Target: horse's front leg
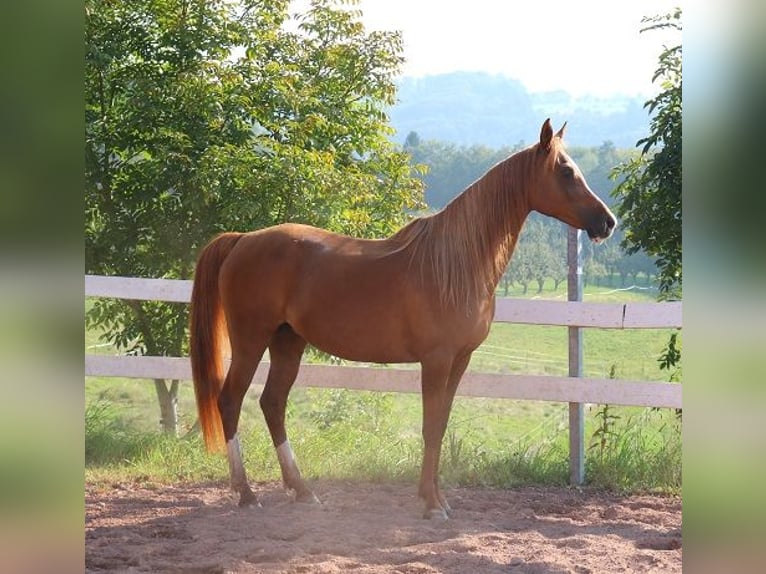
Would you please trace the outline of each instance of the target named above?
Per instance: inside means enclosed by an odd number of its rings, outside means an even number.
[[[421,381],[423,410],[423,418],[422,431],[424,443],[423,460],[419,488],[419,496],[424,499],[425,507],[424,518],[432,518],[447,519],[448,504],[445,509],[444,501],[438,489],[438,470],[441,447],[444,432],[442,421],[446,397],[447,383],[451,368],[451,359],[422,362],[422,377]]]
[[[425,508],[423,517],[427,519],[433,518],[444,519],[448,518],[449,507],[445,507],[437,485],[438,461],[440,443],[437,439],[430,437],[428,431],[424,429],[424,450],[418,494],[425,501]]]
[[[425,518],[447,518],[452,509],[439,488],[439,461],[441,457],[441,449],[450,413],[457,388],[471,359],[471,352],[457,357],[452,361],[447,378],[446,385],[443,383],[430,386],[426,384],[425,369],[423,381],[423,438],[425,443],[423,453],[423,466],[420,478],[420,495],[426,502]]]
[[[438,500],[445,512],[449,515],[452,510],[446,499],[440,489],[439,482],[439,464],[441,452],[441,447],[449,419],[454,398],[457,388],[468,365],[472,356],[472,352],[467,353],[459,356],[453,361],[452,366],[444,393],[443,402],[440,410],[438,423],[439,427],[439,442],[440,446],[437,456],[436,468],[434,476],[434,486]]]

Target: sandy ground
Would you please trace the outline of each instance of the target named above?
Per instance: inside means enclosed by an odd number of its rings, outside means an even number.
[[[322,505],[295,504],[277,482],[253,485],[262,502],[261,508],[238,509],[231,494],[220,485],[187,485],[165,486],[117,484],[104,488],[86,487],[86,572],[257,573],[324,573],[351,572],[363,574],[394,573],[410,574],[445,573],[551,573],[682,572],[681,499],[672,497],[642,496],[624,497],[578,489],[556,488],[522,488],[510,490],[459,488],[444,490],[454,510],[450,521],[429,521],[421,518],[422,508],[413,485],[319,481],[312,484]]]

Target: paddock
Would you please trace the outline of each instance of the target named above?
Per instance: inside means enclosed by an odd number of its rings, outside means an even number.
[[[445,523],[422,520],[415,488],[409,483],[376,484],[319,479],[311,482],[323,505],[308,506],[292,503],[279,482],[252,484],[263,506],[241,511],[223,484],[157,484],[145,482],[85,485],[86,572],[358,572],[362,573],[499,572],[681,572],[681,499],[677,496],[641,495],[621,496],[579,486],[575,480],[570,488],[528,487],[510,489],[448,488],[445,493],[457,503],[454,517]],[[466,396],[566,402],[574,412],[586,402],[673,408],[682,407],[681,385],[663,382],[467,372],[457,394]],[[507,299],[498,299],[494,321],[519,324],[560,325],[574,330],[587,329],[681,328],[681,303],[637,303],[615,304]],[[411,369],[304,364],[296,384],[309,387],[362,389],[374,391],[419,392],[419,372]],[[85,355],[85,376],[191,380],[191,370],[186,357],[144,357]],[[190,281],[85,276],[85,296],[188,302],[191,289]],[[570,441],[572,466],[582,465],[583,450],[575,416]],[[255,373],[254,384],[264,384],[268,362]]]
[[[242,510],[220,484],[115,484],[100,489],[86,488],[86,572],[283,573],[319,573],[408,574],[519,573],[682,572],[681,498],[645,495],[619,496],[584,488],[519,488],[515,489],[447,488],[446,495],[456,502],[453,518],[446,522],[423,521],[413,484],[370,484],[319,480],[311,485],[324,504],[311,506],[289,502],[280,483],[256,483],[252,486],[263,507]]]

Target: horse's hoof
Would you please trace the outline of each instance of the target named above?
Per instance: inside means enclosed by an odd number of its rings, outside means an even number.
[[[304,491],[306,492],[296,493],[295,501],[300,503],[307,504],[321,504],[321,502],[315,494],[311,491]]]
[[[447,512],[442,508],[437,508],[433,509],[427,509],[424,514],[424,519],[431,519],[439,521],[445,521],[449,520]]]
[[[251,492],[247,492],[241,494],[238,504],[239,508],[260,508],[261,505],[256,496]]]

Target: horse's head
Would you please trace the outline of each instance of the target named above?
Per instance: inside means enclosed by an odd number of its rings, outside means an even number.
[[[597,197],[589,187],[580,169],[564,150],[562,140],[566,124],[554,135],[549,118],[542,126],[539,144],[535,145],[537,182],[529,197],[529,207],[546,215],[554,217],[574,227],[585,230],[592,241],[599,242],[610,236],[616,224],[616,218],[602,200]]]

